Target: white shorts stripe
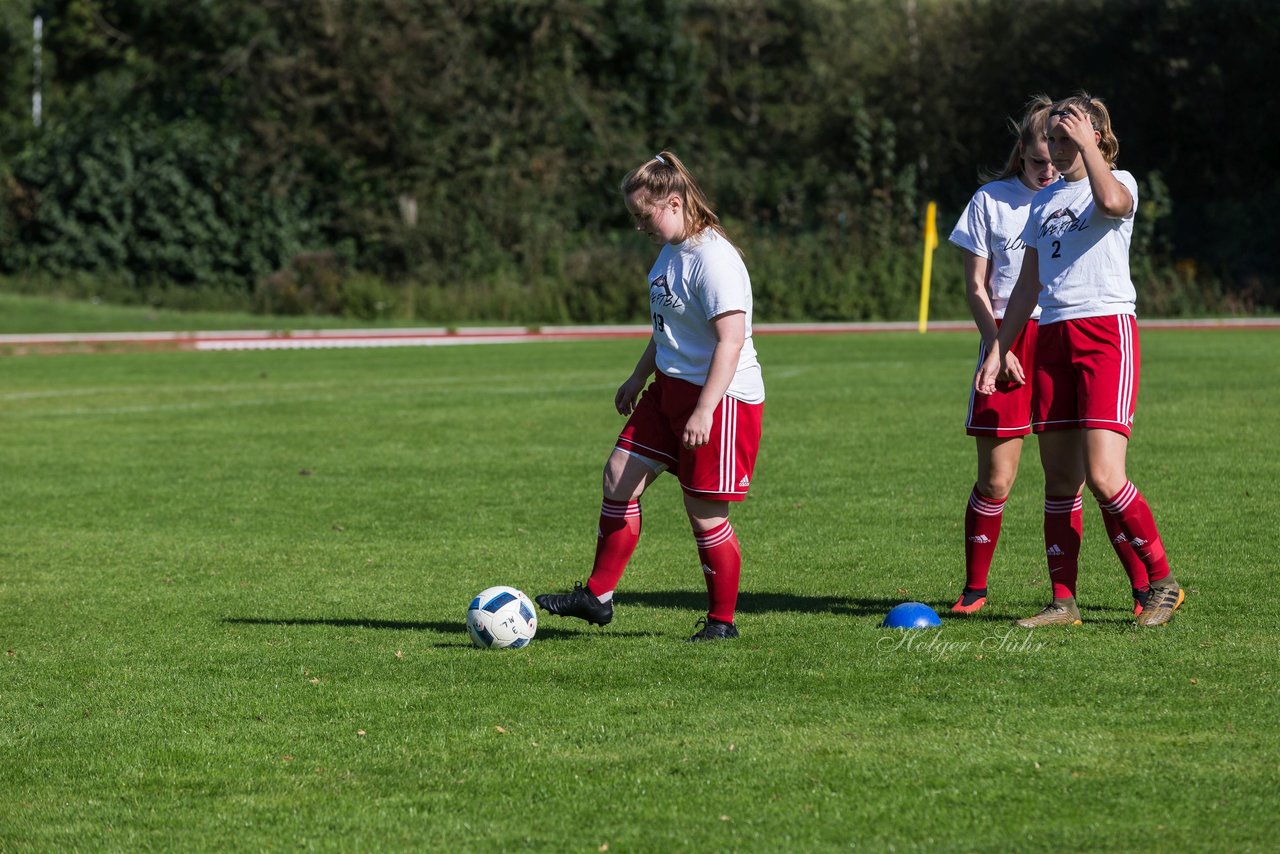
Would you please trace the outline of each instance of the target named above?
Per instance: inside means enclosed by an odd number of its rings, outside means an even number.
[[[727,396],[722,399],[722,412],[720,436],[719,492],[730,493],[735,491],[736,485],[734,476],[736,459],[735,455],[738,401],[732,397]]]
[[[971,428],[973,423],[973,413],[976,391],[973,380],[970,384],[968,404],[965,423],[966,428]],[[984,340],[980,339],[977,363],[974,372],[975,376],[985,361],[988,351]]]
[[[615,445],[615,450],[622,451],[646,463],[660,471],[670,467],[670,465],[676,462],[675,458],[658,449],[643,445],[632,440],[631,445],[635,448],[639,448],[653,453],[652,457],[638,452],[632,449],[624,448]]]
[[[1119,380],[1120,386],[1117,393],[1117,403],[1116,422],[1128,425],[1133,397],[1134,366],[1133,361],[1133,325],[1130,315],[1117,315],[1118,335],[1120,350],[1120,373]]]

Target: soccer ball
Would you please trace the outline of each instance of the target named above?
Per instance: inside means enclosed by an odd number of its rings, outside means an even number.
[[[533,604],[525,594],[519,590],[509,586],[494,586],[481,591],[471,602],[467,616],[467,629],[474,646],[481,648],[519,648],[527,645],[536,633],[537,619]]]

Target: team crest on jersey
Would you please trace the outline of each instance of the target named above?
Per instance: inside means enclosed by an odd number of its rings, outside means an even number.
[[[1053,212],[1044,220],[1040,230],[1040,236],[1060,236],[1069,232],[1080,231],[1088,229],[1088,218],[1081,219],[1069,208],[1063,208]]]
[[[682,302],[673,292],[665,274],[654,278],[650,283],[651,293],[651,305],[678,308],[682,307]]]

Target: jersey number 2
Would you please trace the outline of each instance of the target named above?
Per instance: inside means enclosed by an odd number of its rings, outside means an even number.
[[[1057,240],[1052,241],[1054,249],[1051,258],[1057,259],[1061,257],[1060,252],[1061,246],[1061,242]]]

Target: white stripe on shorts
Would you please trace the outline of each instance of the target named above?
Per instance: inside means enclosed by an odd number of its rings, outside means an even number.
[[[973,412],[976,392],[974,379],[971,379],[970,383],[968,405],[965,424],[966,429],[971,428],[973,420]],[[977,374],[986,359],[988,351],[984,339],[980,339],[977,363],[974,370],[974,378]]]
[[[737,417],[738,402],[734,397],[725,396],[722,400],[722,414],[720,436],[720,456],[719,493],[734,493],[736,485],[734,478]]]
[[[1129,425],[1133,398],[1134,371],[1133,350],[1133,338],[1134,326],[1130,315],[1117,315],[1118,327],[1118,338],[1120,346],[1120,385],[1117,395],[1117,406],[1116,421],[1121,424]]]

